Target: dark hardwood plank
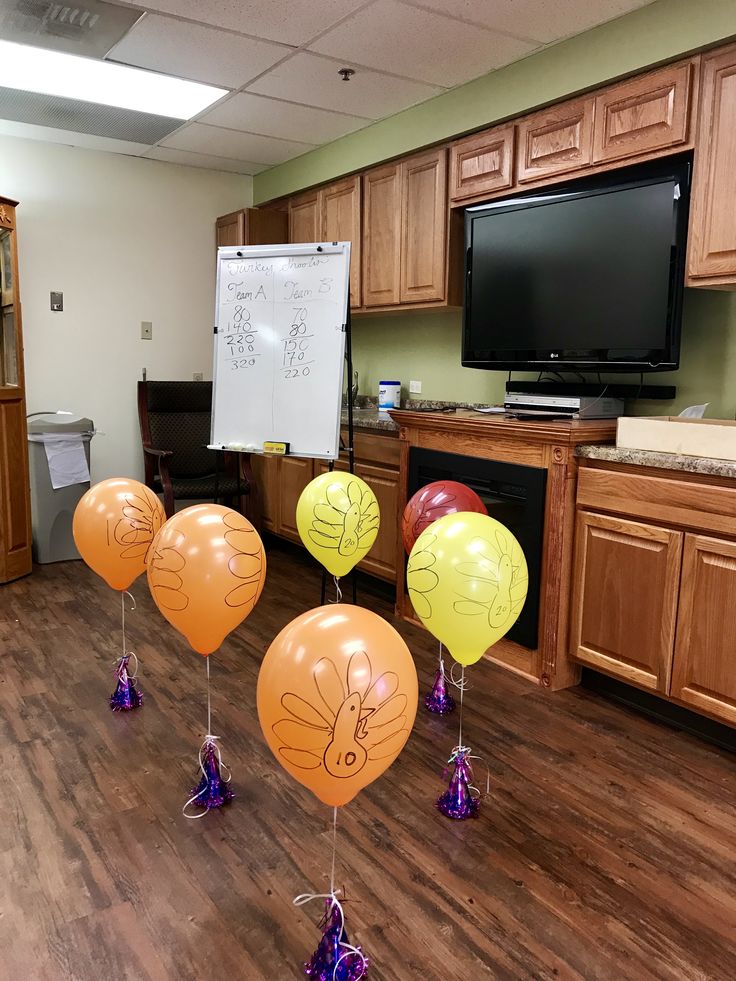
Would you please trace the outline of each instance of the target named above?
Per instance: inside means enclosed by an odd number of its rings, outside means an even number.
[[[206,719],[204,663],[156,612],[142,580],[133,587],[139,609],[128,617],[129,641],[141,659],[145,708],[126,716],[107,710],[119,640],[119,598],[79,562],[36,568],[33,576],[0,588],[0,760],[4,819],[0,824],[0,975],[43,981],[294,979],[318,940],[318,904],[295,909],[290,902],[298,892],[326,890],[330,856],[330,812],[278,767],[261,738],[255,708],[255,683],[261,656],[276,633],[297,614],[319,602],[319,572],[303,552],[271,540],[267,586],[259,606],[212,659],[213,723],[233,772],[236,799],[230,807],[193,823],[181,816]],[[736,975],[736,828],[735,757],[579,688],[550,694],[486,662],[471,669],[465,716],[466,739],[490,766],[492,792],[476,822],[450,823],[435,810],[443,761],[456,739],[456,718],[440,719],[421,711],[407,749],[390,771],[339,813],[338,881],[346,888],[349,935],[370,954],[372,981],[566,979],[581,981],[731,981]],[[410,624],[396,623],[417,658],[423,691],[433,671],[436,643]],[[385,587],[364,577],[360,601],[391,619],[392,598]]]

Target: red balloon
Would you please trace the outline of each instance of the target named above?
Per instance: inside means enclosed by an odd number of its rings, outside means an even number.
[[[406,552],[410,553],[417,539],[429,525],[445,515],[463,512],[471,512],[487,514],[487,510],[481,499],[472,489],[461,483],[449,480],[433,482],[419,489],[407,503],[402,516],[401,527],[403,542]]]

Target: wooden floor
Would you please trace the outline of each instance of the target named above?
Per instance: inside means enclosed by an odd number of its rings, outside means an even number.
[[[90,981],[221,981],[295,979],[318,939],[318,903],[295,909],[290,902],[297,893],[326,890],[332,813],[278,768],[261,738],[255,710],[255,684],[260,657],[275,633],[295,615],[318,603],[318,576],[302,554],[278,545],[269,551],[268,583],[256,611],[213,658],[213,724],[232,769],[237,798],[230,807],[189,822],[180,813],[195,775],[195,759],[205,721],[204,659],[192,652],[154,610],[143,579],[134,586],[139,610],[129,617],[129,637],[142,662],[143,710],[115,715],[107,707],[119,637],[119,599],[79,562],[36,568],[32,576],[0,590],[0,978]],[[472,669],[465,722],[467,741],[491,763],[492,793],[479,820],[453,824],[434,810],[443,760],[454,742],[456,721],[420,713],[410,743],[391,771],[339,813],[338,881],[346,887],[349,939],[362,944],[371,959],[370,981],[510,979],[724,979],[736,979],[736,758],[579,689],[551,695],[484,663]],[[399,626],[417,658],[423,692],[433,666],[435,645],[421,630]],[[362,601],[388,616],[387,594],[362,592]]]

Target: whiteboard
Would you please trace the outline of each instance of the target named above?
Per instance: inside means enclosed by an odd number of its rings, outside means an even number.
[[[266,441],[289,443],[289,455],[333,459],[338,457],[344,370],[345,334],[348,317],[350,242],[218,248],[211,446],[260,453]]]

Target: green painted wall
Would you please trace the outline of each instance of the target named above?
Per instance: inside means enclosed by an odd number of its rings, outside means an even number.
[[[658,0],[650,5],[536,54],[254,177],[254,199],[257,203],[279,197],[494,122],[564,98],[572,94],[736,36],[736,0]],[[380,378],[399,378],[406,389],[411,378],[423,382],[422,398],[492,403],[502,399],[505,374],[464,368],[459,366],[461,315],[455,312],[364,316],[354,318],[354,363],[360,373],[360,393],[375,395]],[[675,403],[637,403],[635,411],[643,413],[677,412],[686,405],[711,401],[711,417],[735,418],[736,410],[736,294],[688,289],[685,300],[681,369],[671,375],[652,376],[652,381],[673,382],[679,387]]]
[[[736,0],[659,0],[640,9],[571,39],[552,46],[515,63],[264,172],[254,177],[254,200],[256,204],[311,186],[448,138],[527,111],[613,79],[736,36]],[[359,78],[348,84],[359,85]]]
[[[502,400],[506,373],[460,367],[461,313],[437,313],[360,316],[353,320],[353,359],[360,376],[361,394],[376,395],[380,379],[401,379],[404,398],[408,395],[409,380],[422,381],[422,398],[471,402],[494,403]],[[638,402],[630,408],[638,414],[676,414],[687,405],[712,402],[708,415],[714,418],[736,418],[736,294],[703,290],[686,290],[682,334],[681,367],[679,371],[648,376],[648,382],[677,384],[678,394],[674,402]],[[626,379],[638,383],[639,375]],[[520,373],[514,377],[537,377]]]

